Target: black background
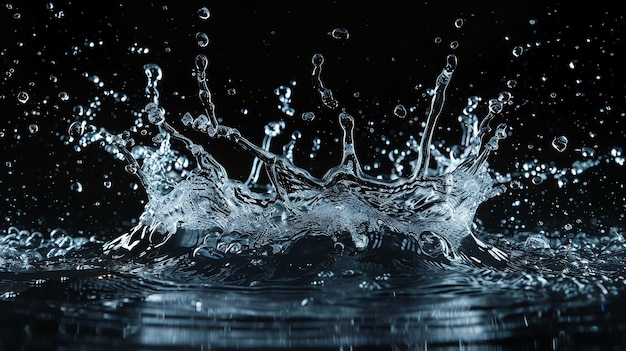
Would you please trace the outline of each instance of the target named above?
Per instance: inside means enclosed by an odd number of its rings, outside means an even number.
[[[210,57],[209,79],[219,114],[226,125],[237,127],[250,139],[260,145],[264,123],[284,119],[287,131],[273,144],[277,153],[295,129],[303,134],[296,151],[296,164],[319,176],[339,161],[341,146],[332,139],[341,135],[336,112],[324,108],[310,82],[312,54],[323,53],[326,59],[321,79],[334,93],[343,108],[357,118],[357,151],[364,165],[377,158],[375,148],[384,146],[380,134],[401,145],[409,134],[417,135],[428,104],[426,89],[432,87],[450,52],[456,54],[459,61],[435,138],[452,141],[459,137],[456,119],[469,96],[478,95],[485,101],[508,89],[514,96],[513,103],[495,123],[506,122],[512,132],[489,161],[494,170],[504,173],[519,171],[523,162],[536,162],[562,168],[585,158],[580,151],[584,146],[595,149],[597,155],[607,154],[612,147],[624,145],[624,15],[600,2],[583,8],[568,2],[524,1],[480,2],[388,2],[332,1],[286,2],[281,1],[119,2],[14,1],[0,3],[0,210],[2,231],[14,224],[17,228],[47,232],[57,226],[77,234],[109,236],[124,231],[141,212],[146,194],[130,185],[138,181],[124,170],[124,164],[94,145],[77,153],[66,139],[69,123],[87,118],[74,112],[77,104],[86,108],[98,96],[101,104],[90,122],[116,134],[130,127],[145,103],[143,65],[151,62],[161,66],[165,75],[159,85],[162,103],[173,126],[185,130],[178,118],[186,112],[200,113],[193,70],[195,56],[200,52]],[[490,230],[526,229],[554,231],[572,223],[572,230],[598,234],[622,230],[624,213],[624,168],[612,162],[603,162],[579,176],[580,182],[560,189],[551,177],[538,185],[520,177],[524,186],[482,205],[478,214]],[[207,140],[191,131],[184,131],[223,162],[232,177],[245,180],[252,158],[225,142]],[[297,110],[295,118],[281,114],[274,88],[295,81],[292,106]],[[549,145],[556,135],[566,135],[570,142],[565,152],[559,153]],[[391,113],[397,103],[418,108],[401,120]],[[336,40],[326,33],[338,27],[348,28],[350,39]],[[312,140],[319,135],[323,145],[315,159],[308,159]],[[203,49],[196,44],[195,33],[205,32],[211,43]],[[316,111],[317,119],[306,123],[297,117],[304,111]],[[196,12],[203,5],[211,10],[211,18],[201,21]],[[24,105],[16,100],[19,91],[26,91],[30,98]],[[126,93],[128,101],[116,101],[108,92]],[[83,74],[99,77],[105,87],[98,87]],[[519,58],[511,53],[516,45],[526,48]],[[81,194],[71,189],[74,182],[84,185]],[[519,83],[510,90],[505,83],[512,78]],[[68,102],[58,98],[62,91],[70,95]],[[465,22],[460,29],[453,24],[459,18]],[[449,47],[452,41],[459,41],[456,50]],[[38,125],[38,132],[30,132],[30,125]],[[368,133],[368,121],[377,131]]]

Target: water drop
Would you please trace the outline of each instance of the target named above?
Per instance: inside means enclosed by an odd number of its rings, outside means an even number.
[[[490,99],[489,102],[488,107],[490,112],[494,114],[498,114],[502,111],[503,107],[503,103],[501,101],[494,99]]]
[[[17,98],[20,103],[24,104],[28,101],[29,97],[28,93],[24,91],[20,91],[17,95]]]
[[[562,136],[556,136],[552,141],[552,146],[559,152],[564,152],[567,146],[568,142],[568,140],[566,136],[560,135]]]
[[[450,42],[449,47],[454,50],[455,49],[457,49],[459,45],[459,42],[455,40],[455,41]]]
[[[165,112],[163,108],[158,107],[158,105],[153,102],[151,102],[146,105],[145,110],[146,111],[148,115],[148,119],[151,124],[158,125],[162,124],[165,120]]]
[[[28,128],[30,133],[33,134],[37,133],[39,130],[39,126],[36,124],[30,124]]]
[[[418,240],[418,244],[422,252],[426,255],[430,257],[435,258],[445,253],[446,245],[442,238],[437,234],[431,231],[425,231],[420,234]]]
[[[182,121],[183,125],[188,126],[192,124],[193,123],[193,119],[192,115],[188,112],[186,112],[181,118],[181,123]]]
[[[202,32],[198,32],[195,37],[197,42],[198,46],[203,48],[209,45],[209,39],[208,35]]]
[[[73,191],[80,193],[83,191],[83,187],[81,183],[77,181],[70,185],[70,189]]]
[[[301,118],[302,120],[307,121],[311,121],[315,119],[315,113],[311,111],[307,111],[307,112],[302,113]]]
[[[209,19],[211,14],[210,13],[209,9],[207,7],[203,7],[199,9],[198,9],[197,13],[199,18],[203,20],[205,20]]]
[[[194,120],[192,124],[192,128],[199,131],[206,131],[209,125],[209,121],[207,117],[203,114],[201,114]]]
[[[58,95],[59,99],[63,101],[68,101],[69,99],[69,95],[65,92],[60,92]]]
[[[350,35],[348,30],[344,28],[335,28],[328,34],[335,39],[342,40],[344,40],[349,39]]]
[[[538,185],[542,183],[543,182],[543,178],[540,176],[534,176],[531,181],[532,181],[533,184]]]
[[[79,138],[84,134],[85,130],[85,122],[83,121],[75,121],[69,126],[68,131],[68,135],[72,138]]]
[[[402,118],[406,117],[407,113],[407,110],[404,105],[400,104],[396,105],[393,112],[397,117]]]
[[[521,56],[524,50],[522,46],[517,46],[513,48],[512,52],[513,56],[517,57]]]
[[[459,18],[455,20],[454,25],[457,29],[459,29],[463,26],[464,22],[465,21],[461,18]]]
[[[130,174],[136,174],[138,170],[137,166],[136,166],[133,164],[127,164],[125,167],[126,172],[128,172]]]

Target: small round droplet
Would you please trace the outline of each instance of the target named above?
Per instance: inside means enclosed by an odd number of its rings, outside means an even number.
[[[202,32],[198,32],[195,37],[197,42],[198,46],[203,48],[209,45],[209,38],[207,34]]]
[[[335,28],[328,34],[335,39],[340,40],[345,40],[349,39],[350,35],[348,30],[344,28]]]
[[[459,18],[455,20],[454,24],[455,28],[459,29],[463,26],[464,22],[465,21],[461,18]]]
[[[79,138],[84,134],[85,130],[85,125],[86,124],[81,121],[75,121],[69,126],[68,131],[69,136],[73,138]]]
[[[566,136],[560,135],[562,136],[556,136],[552,141],[552,146],[559,152],[564,152],[567,146],[568,142],[568,140]]]
[[[131,174],[136,174],[138,170],[136,166],[133,164],[127,164],[125,167],[126,172],[130,173]]]
[[[513,48],[512,52],[513,56],[518,57],[522,55],[524,50],[522,46],[517,46]]]
[[[542,183],[543,182],[543,178],[540,176],[534,176],[531,181],[532,181],[533,184],[538,185]]]
[[[455,48],[456,50],[459,46],[459,42],[455,40],[455,41],[450,42],[449,47],[454,50]]]
[[[393,112],[396,117],[402,118],[406,117],[407,113],[407,110],[404,105],[401,104],[397,104],[399,105],[396,105]]]
[[[165,120],[165,113],[164,109],[159,107],[158,105],[153,102],[151,102],[146,105],[145,110],[146,111],[148,115],[148,119],[151,124],[158,125],[162,124]]]
[[[206,7],[201,7],[197,12],[199,18],[203,20],[205,20],[209,19],[211,14],[210,13],[209,9]]]
[[[70,189],[73,191],[80,193],[83,191],[83,187],[81,183],[77,181],[78,182],[75,182],[70,185]]]
[[[36,124],[30,124],[28,128],[30,133],[33,134],[37,133],[39,130],[39,126]]]
[[[58,95],[59,99],[63,101],[68,101],[69,99],[69,94],[68,94],[65,92],[60,92]]]
[[[29,100],[29,96],[27,92],[23,91],[21,91],[17,94],[17,98],[20,103],[24,104]]]
[[[316,117],[314,112],[310,111],[306,111],[308,112],[303,112],[301,116],[301,119],[305,121],[313,121],[315,118]]]

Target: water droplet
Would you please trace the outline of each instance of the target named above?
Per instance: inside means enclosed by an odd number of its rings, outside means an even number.
[[[506,84],[507,87],[512,89],[513,88],[517,85],[517,81],[515,80],[508,80]]]
[[[430,257],[435,258],[443,254],[444,254],[446,246],[442,238],[437,234],[431,231],[425,231],[420,234],[418,240],[418,244],[422,252],[426,255]]]
[[[194,120],[192,124],[192,128],[199,131],[206,131],[209,125],[209,122],[208,117],[203,114],[201,114]]]
[[[407,113],[407,110],[404,105],[400,104],[396,105],[393,112],[397,117],[402,118],[406,117]]]
[[[133,164],[127,164],[125,167],[126,172],[130,173],[131,174],[136,174],[138,170],[138,168]]]
[[[83,191],[83,187],[81,183],[77,181],[70,185],[70,189],[73,191],[80,193]]]
[[[350,35],[348,30],[344,28],[335,28],[328,34],[335,39],[340,40],[345,40],[349,39]]]
[[[63,101],[68,101],[69,99],[69,95],[65,92],[60,92],[58,95],[59,99]]]
[[[85,130],[85,122],[81,121],[76,121],[71,124],[68,129],[68,133],[71,138],[79,138],[84,134]]]
[[[562,136],[556,136],[552,141],[552,146],[559,152],[564,152],[567,146],[568,142],[568,140],[566,136],[560,135]]]
[[[17,95],[17,98],[20,103],[24,104],[28,101],[29,97],[28,93],[24,91],[20,91]]]
[[[54,9],[54,4],[51,2],[50,2],[46,4],[46,9],[51,11],[52,10]]]
[[[28,128],[30,133],[33,134],[37,133],[39,130],[39,126],[36,124],[30,124]]]
[[[303,113],[302,112],[301,118],[302,120],[307,121],[311,121],[315,119],[315,113],[310,111],[308,111]]]
[[[459,18],[455,20],[454,25],[457,29],[459,29],[463,26],[464,22],[465,21],[461,18]]]
[[[182,121],[183,125],[188,126],[192,124],[193,123],[193,119],[192,115],[188,112],[186,112],[181,118],[181,123]]]
[[[534,176],[531,181],[532,181],[533,184],[538,185],[542,183],[543,182],[543,178],[540,176]]]
[[[459,45],[459,42],[455,40],[455,41],[450,42],[449,47],[454,50],[455,49],[457,49]]]
[[[208,35],[202,32],[198,32],[195,37],[197,42],[198,46],[203,48],[209,45],[209,39]]]
[[[513,56],[518,57],[522,55],[524,50],[522,46],[517,46],[513,48],[512,52]]]
[[[199,9],[198,9],[197,13],[199,18],[203,20],[205,20],[209,19],[211,14],[210,13],[209,9],[207,7],[203,7]]]
[[[162,124],[165,120],[165,112],[163,108],[158,107],[158,105],[152,102],[151,102],[146,105],[145,110],[146,111],[148,115],[148,119],[151,124],[158,125]]]

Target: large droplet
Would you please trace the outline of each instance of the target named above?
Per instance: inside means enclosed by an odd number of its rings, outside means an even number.
[[[24,91],[20,91],[17,95],[17,99],[20,103],[24,104],[29,100],[29,96],[27,92]]]
[[[562,135],[560,136],[556,136],[552,141],[552,146],[559,152],[564,152],[567,147],[568,141],[567,137]]]
[[[328,34],[335,39],[342,40],[344,40],[349,39],[350,35],[348,30],[344,28],[335,28]]]
[[[199,18],[203,20],[206,20],[210,18],[210,10],[206,7],[201,7],[197,12]]]
[[[513,48],[512,53],[514,57],[518,57],[522,55],[524,50],[522,46],[517,46]]]
[[[407,110],[404,105],[400,104],[396,105],[393,112],[397,117],[402,118],[406,117],[407,113]]]
[[[196,32],[195,38],[198,46],[202,48],[208,46],[209,42],[209,38],[207,34],[202,32],[198,32],[197,34]]]

